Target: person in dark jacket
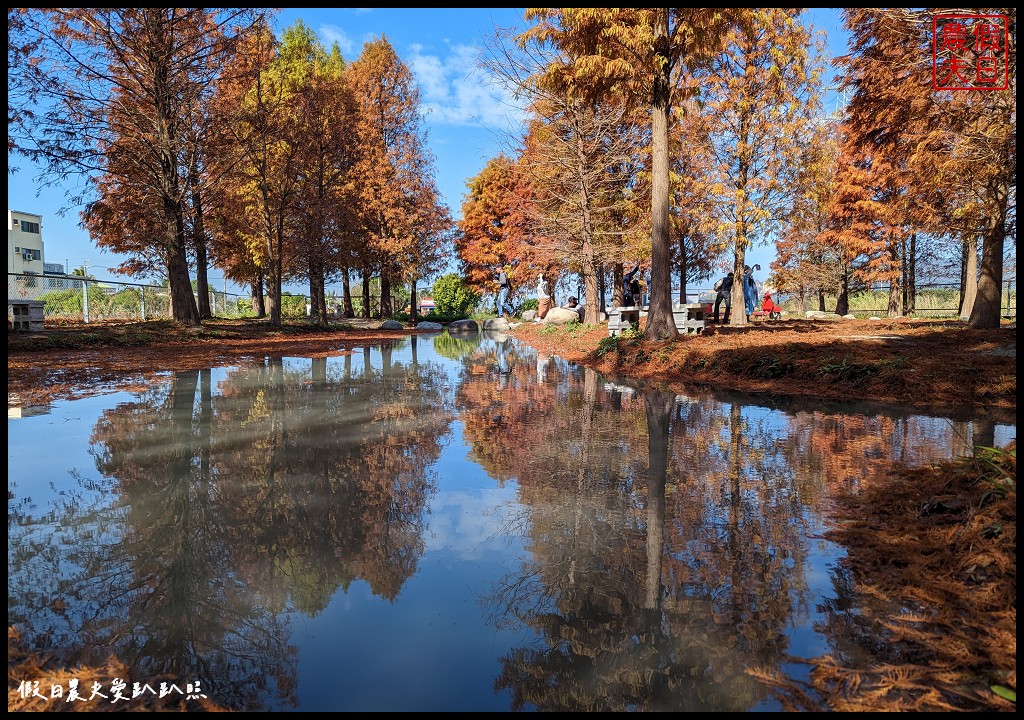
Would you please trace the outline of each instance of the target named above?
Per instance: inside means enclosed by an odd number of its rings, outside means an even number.
[[[638,262],[634,268],[624,275],[623,282],[623,307],[627,307],[639,305],[642,301],[640,283],[636,276],[641,268]]]
[[[731,292],[733,284],[734,272],[729,272],[726,276],[719,280],[715,285],[717,293],[714,309],[714,314],[713,318],[715,323],[719,323],[720,311],[720,307],[724,300],[725,306],[724,322],[728,323],[730,319],[731,307]]]
[[[510,289],[510,285],[508,277],[504,267],[499,270],[498,277],[498,282],[497,307],[498,316],[502,318],[507,318],[512,315],[512,310],[508,306],[508,297]]]

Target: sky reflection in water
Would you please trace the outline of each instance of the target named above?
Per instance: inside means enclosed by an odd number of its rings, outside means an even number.
[[[29,646],[57,654],[69,665],[101,662],[112,652],[132,669],[130,682],[200,682],[207,696],[228,708],[315,711],[689,710],[766,711],[779,706],[749,670],[806,678],[806,657],[863,653],[837,630],[856,610],[837,547],[821,539],[831,496],[869,481],[897,460],[913,465],[934,462],[1015,437],[1015,426],[910,415],[879,408],[845,409],[703,393],[685,396],[618,383],[495,335],[456,337],[444,333],[322,358],[281,358],[170,376],[143,393],[121,393],[57,404],[44,414],[9,417],[9,620]]]

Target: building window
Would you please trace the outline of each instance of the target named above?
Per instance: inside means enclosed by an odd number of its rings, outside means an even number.
[[[21,252],[23,260],[28,261],[36,261],[41,260],[41,251],[37,249],[23,248]]]
[[[14,252],[16,253],[20,253],[21,251],[21,250],[19,246],[15,246],[14,248]]]
[[[39,223],[21,220],[21,230],[24,232],[28,232],[38,234],[40,233],[40,227]]]

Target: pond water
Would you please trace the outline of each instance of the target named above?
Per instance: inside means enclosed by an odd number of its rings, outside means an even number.
[[[1015,424],[915,415],[888,408],[801,403],[703,392],[685,396],[610,379],[492,333],[460,339],[443,332],[318,358],[258,358],[235,365],[167,375],[146,389],[59,403],[40,411],[9,409],[9,620],[27,647],[51,654],[69,667],[102,664],[112,653],[129,668],[130,678],[108,678],[100,687],[108,698],[117,682],[170,688],[202,695],[231,709],[283,711],[774,711],[781,707],[754,674],[804,681],[812,657],[857,652],[837,629],[858,607],[839,563],[845,549],[823,539],[831,499],[840,491],[853,491],[896,462],[920,466],[1015,438]]]

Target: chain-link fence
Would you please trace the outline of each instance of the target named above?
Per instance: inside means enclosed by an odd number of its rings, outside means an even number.
[[[168,287],[112,281],[102,281],[82,277],[8,273],[9,316],[12,302],[25,301],[43,302],[44,322],[52,325],[164,319],[170,318],[170,301]],[[255,317],[250,298],[229,293],[210,290],[210,301],[213,314],[218,317]],[[287,314],[305,315],[305,297],[298,296],[298,301],[282,305]]]
[[[169,288],[163,286],[113,281],[75,276],[8,273],[9,326],[16,303],[43,302],[43,320],[47,325],[56,326],[89,323],[124,322],[170,318]],[[211,289],[209,295],[212,316],[222,318],[257,317],[251,297]],[[281,312],[284,319],[298,319],[308,317],[310,311],[309,298],[303,294],[283,293],[281,299]],[[343,318],[340,300],[332,297],[327,299],[330,317]],[[368,304],[370,317],[380,317],[380,296],[370,295]],[[355,316],[362,317],[362,297],[356,296],[353,300]],[[391,304],[398,310],[400,298],[394,296]]]
[[[43,302],[43,322],[53,326],[67,324],[138,321],[170,318],[169,290],[166,286],[99,280],[75,276],[8,273],[9,328],[12,320],[12,302]],[[914,314],[918,317],[957,317],[959,287],[948,284],[918,285]],[[251,297],[218,291],[210,288],[210,303],[213,316],[223,318],[256,317]],[[886,290],[871,290],[850,295],[850,312],[858,316],[885,315],[888,297]],[[308,317],[309,301],[306,295],[282,294],[282,317],[292,319]],[[1003,317],[1016,318],[1016,289],[1007,283],[1003,293]],[[792,295],[773,298],[789,312],[796,312],[800,305]],[[380,317],[380,297],[372,294],[369,299],[369,317]],[[339,299],[328,298],[328,310],[332,317],[343,318]],[[396,295],[391,302],[396,311],[407,312],[404,300]],[[355,315],[362,318],[362,298],[356,295],[353,299]],[[805,298],[804,309],[818,309],[818,297]],[[834,310],[836,298],[829,296],[825,298],[826,309]],[[696,290],[687,294],[696,302],[702,291]],[[713,303],[713,291],[705,291]]]

